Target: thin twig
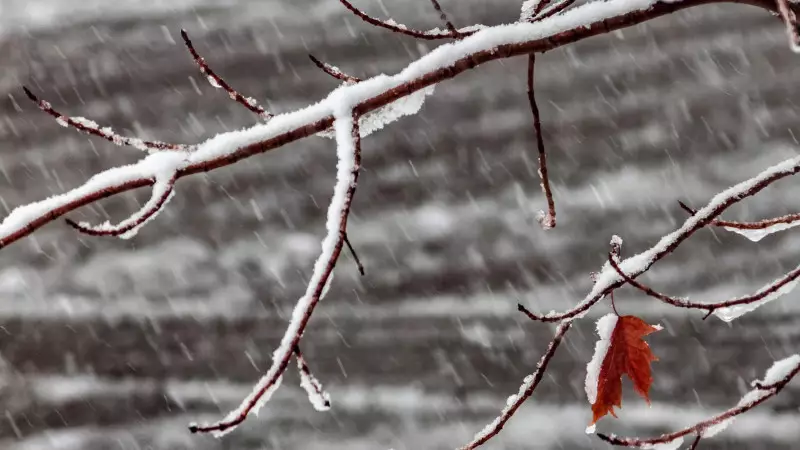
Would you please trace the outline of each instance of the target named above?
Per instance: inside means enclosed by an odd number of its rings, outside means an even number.
[[[457,29],[452,22],[451,22],[439,3],[438,0],[430,0],[433,5],[435,9],[439,14],[441,19],[445,24],[448,30],[454,35],[461,35]]]
[[[323,388],[321,384],[311,371],[300,349],[299,345],[296,345],[294,351],[301,377],[301,380],[305,380],[305,383],[301,382],[301,386],[306,390],[311,400],[314,396],[317,400],[312,400],[312,404],[315,401],[319,402],[318,408],[327,409],[331,407],[330,396]]]
[[[398,24],[393,21],[385,21],[370,16],[350,3],[348,0],[339,0],[345,7],[358,17],[371,25],[387,29],[396,33],[402,34],[425,40],[452,39],[460,39],[475,33],[473,31],[452,31],[444,32],[413,30],[404,25]]]
[[[64,115],[53,108],[50,103],[37,97],[27,87],[23,86],[22,88],[27,97],[39,107],[39,109],[55,118],[59,124],[66,127],[69,126],[81,132],[97,136],[102,138],[119,146],[124,145],[133,147],[143,151],[150,150],[191,151],[195,149],[194,145],[174,144],[158,141],[149,141],[128,137],[122,136],[116,133],[109,127],[101,127],[96,123],[90,120],[80,117],[72,117]]]
[[[556,332],[545,353],[538,362],[536,369],[532,374],[526,377],[518,392],[502,411],[500,415],[490,424],[477,434],[470,443],[460,448],[460,450],[472,450],[482,445],[498,434],[523,403],[531,396],[541,381],[550,361],[553,357],[567,331],[571,328],[572,321],[565,321],[558,325]]]
[[[709,225],[720,227],[748,230],[759,230],[769,228],[775,225],[782,224],[791,224],[799,220],[800,220],[800,214],[795,213],[755,222],[740,222],[715,219],[709,222]],[[681,201],[678,201],[680,207],[691,215],[695,215],[696,211]]]
[[[315,65],[323,71],[329,75],[344,82],[355,83],[362,81],[360,78],[352,76],[343,72],[338,68],[327,63],[321,61],[314,56],[310,54],[308,56]]]
[[[543,229],[550,229],[556,226],[556,216],[555,205],[549,181],[546,154],[541,127],[540,114],[537,103],[535,99],[534,84],[535,54],[531,53],[528,58],[527,83],[527,93],[530,106],[533,117],[533,122],[537,145],[539,168],[538,173],[541,180],[541,186],[547,202],[547,212],[540,211],[539,222]]]
[[[358,270],[361,276],[365,276],[365,270],[356,252],[350,242],[347,234],[345,234],[344,239],[345,242],[357,265]]]
[[[702,438],[702,434],[698,433],[689,450],[696,450]]]
[[[548,9],[532,19],[532,22],[538,22],[553,16],[563,11],[574,4],[575,0],[565,0],[561,2],[554,5]]]
[[[800,267],[793,270],[774,282],[762,288],[754,294],[744,297],[710,303],[708,302],[696,302],[681,298],[669,296],[658,292],[647,286],[635,280],[622,271],[614,258],[609,255],[608,260],[611,266],[624,281],[643,292],[649,296],[676,307],[705,310],[709,312],[704,318],[706,318],[717,309],[730,307],[738,305],[756,303],[777,292],[785,286],[800,277]]]
[[[181,29],[181,35],[183,40],[194,61],[203,75],[205,75],[210,84],[216,88],[222,88],[228,93],[229,97],[245,107],[263,119],[268,119],[273,116],[257,103],[253,97],[245,97],[233,88],[221,77],[214,72],[209,66],[203,57],[199,55],[194,46],[185,29]]]
[[[774,166],[743,182],[739,183],[714,197],[710,203],[696,214],[687,219],[679,229],[661,238],[657,244],[648,250],[621,262],[620,267],[628,261],[634,262],[632,269],[626,274],[632,279],[642,274],[658,261],[672,252],[692,235],[731,206],[746,198],[753,196],[776,181],[800,173],[800,157],[796,157]],[[524,312],[533,320],[545,322],[558,322],[576,317],[582,314],[615,289],[625,283],[625,279],[619,276],[609,263],[599,275],[591,292],[575,307],[560,313],[553,312],[543,315],[532,313],[519,304],[520,310]],[[610,270],[613,274],[606,274]]]

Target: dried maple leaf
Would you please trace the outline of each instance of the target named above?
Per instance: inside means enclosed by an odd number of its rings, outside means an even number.
[[[634,316],[620,316],[609,314],[598,320],[597,327],[600,339],[597,343],[594,356],[587,367],[586,392],[592,407],[593,416],[592,425],[608,413],[615,417],[614,406],[621,408],[622,398],[622,376],[626,375],[632,380],[635,390],[649,403],[648,392],[653,379],[652,377],[650,363],[657,360],[643,337],[662,329],[660,326],[653,326]]]

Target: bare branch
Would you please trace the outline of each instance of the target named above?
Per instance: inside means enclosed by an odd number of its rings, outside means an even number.
[[[528,58],[527,83],[527,93],[531,110],[533,117],[533,124],[537,142],[539,169],[538,171],[541,181],[541,186],[547,202],[547,212],[541,211],[539,213],[538,220],[543,229],[547,230],[556,226],[556,216],[555,205],[549,181],[545,147],[542,134],[540,117],[540,113],[535,99],[534,86],[535,54],[531,53]]]
[[[575,0],[563,0],[544,11],[532,19],[533,22],[538,22],[558,14],[571,6],[575,3]]]
[[[27,97],[39,107],[39,109],[55,118],[58,123],[65,127],[71,127],[84,133],[100,137],[119,146],[125,145],[133,147],[144,151],[153,150],[191,151],[196,147],[191,145],[165,143],[160,141],[148,141],[135,138],[125,137],[116,133],[109,127],[101,127],[93,121],[80,117],[70,117],[62,114],[53,108],[49,102],[40,99],[34,94],[27,87],[23,86],[22,88]]]
[[[327,232],[322,245],[323,250],[316,262],[305,296],[297,302],[291,321],[282,339],[281,344],[274,354],[272,365],[247,398],[225,418],[217,423],[199,426],[192,423],[189,428],[191,432],[208,432],[221,436],[231,431],[246,419],[248,415],[263,405],[277,388],[290,360],[295,353],[307,325],[316,306],[322,297],[344,244],[350,209],[357,184],[359,171],[361,166],[361,139],[359,127],[359,116],[354,112],[350,112],[350,116],[339,116],[334,125],[336,130],[337,152],[340,161],[337,167],[337,181],[334,190],[334,196],[328,211]]]
[[[357,83],[363,81],[360,78],[349,75],[343,72],[338,68],[327,63],[321,61],[312,55],[310,53],[308,56],[316,66],[329,75],[335,78],[343,81],[349,83]]]
[[[555,335],[549,344],[547,350],[538,363],[535,371],[526,377],[517,394],[511,398],[499,416],[474,437],[473,441],[466,445],[460,448],[460,450],[472,450],[481,446],[498,434],[502,429],[506,423],[526,400],[531,396],[541,381],[549,363],[563,339],[564,336],[571,326],[572,321],[565,321],[558,325]]]
[[[204,58],[199,55],[194,46],[185,29],[181,29],[181,35],[183,40],[194,61],[203,75],[205,75],[209,83],[216,88],[222,88],[228,93],[229,97],[245,107],[265,120],[273,116],[259,105],[255,99],[251,97],[245,97],[233,88],[221,77],[214,72],[208,65]]]
[[[795,355],[777,362],[767,373],[764,379],[770,379],[777,375],[778,379],[771,383],[757,382],[753,383],[755,389],[751,391],[742,398],[737,406],[709,419],[675,432],[662,435],[658,437],[646,439],[631,437],[620,437],[613,435],[597,434],[601,439],[613,445],[636,448],[652,448],[653,445],[671,443],[691,434],[697,434],[694,447],[702,436],[716,433],[729,424],[732,419],[750,410],[778,394],[800,371],[800,357]],[[778,374],[772,374],[773,370],[777,370]]]
[[[610,264],[614,269],[626,282],[648,295],[670,305],[682,308],[705,310],[709,312],[704,319],[716,310],[744,304],[753,304],[766,299],[774,294],[780,294],[782,289],[800,277],[800,267],[796,268],[779,279],[758,290],[757,293],[747,296],[716,302],[694,302],[687,299],[669,296],[658,292],[647,286],[634,280],[623,272],[610,254],[608,259]]]
[[[702,438],[702,434],[698,434],[692,444],[689,450],[696,450]]]
[[[452,22],[451,22],[439,3],[438,0],[430,0],[435,9],[439,14],[441,19],[445,24],[448,30],[454,35],[461,35],[457,29]]]
[[[345,7],[358,17],[371,25],[387,29],[393,32],[406,35],[425,40],[452,39],[461,39],[467,36],[474,34],[475,31],[457,31],[459,30],[445,32],[435,31],[424,31],[411,29],[401,24],[396,23],[392,20],[381,20],[370,16],[350,3],[348,0],[339,0]]]
[[[357,265],[358,270],[361,276],[365,276],[365,270],[356,252],[350,242],[346,233],[344,239],[345,243],[347,246]]]

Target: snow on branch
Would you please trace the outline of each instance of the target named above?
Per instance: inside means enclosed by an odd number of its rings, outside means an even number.
[[[361,79],[347,74],[343,72],[337,67],[321,61],[314,56],[310,54],[308,56],[315,65],[323,71],[332,77],[343,81],[346,83],[354,84],[361,81]]]
[[[294,350],[300,376],[300,385],[306,392],[310,401],[316,410],[321,411],[326,411],[330,409],[331,405],[330,397],[329,393],[324,390],[321,383],[312,373],[299,347],[297,345]]]
[[[768,303],[789,293],[797,286],[797,279],[800,275],[800,266],[778,279],[760,289],[752,295],[716,302],[696,302],[683,298],[673,297],[660,293],[645,285],[634,280],[623,271],[610,255],[609,263],[620,276],[628,283],[650,296],[670,305],[682,308],[698,309],[707,311],[704,319],[711,315],[712,313],[724,321],[729,322]]]
[[[328,282],[343,247],[351,204],[356,188],[361,161],[360,136],[357,114],[353,112],[347,96],[341,94],[336,100],[335,120],[334,124],[337,148],[337,179],[332,199],[328,211],[326,226],[327,233],[321,244],[322,251],[315,264],[305,295],[297,301],[291,320],[278,347],[274,352],[272,365],[240,405],[219,422],[206,425],[189,425],[192,432],[211,432],[215,437],[220,437],[232,431],[247,418],[250,413],[256,413],[270,398],[277,389],[290,360],[295,353],[307,325],[316,306],[327,290]]]
[[[176,179],[176,172],[170,173],[160,173],[156,176],[151,197],[147,203],[138,211],[118,224],[114,225],[107,221],[99,225],[93,225],[83,222],[76,222],[68,217],[66,221],[70,226],[82,233],[93,236],[115,236],[125,239],[129,239],[135,236],[140,228],[156,217],[166,204],[170,201],[174,194],[174,186]]]
[[[736,406],[718,415],[706,420],[672,433],[664,434],[658,437],[646,439],[631,437],[619,437],[615,435],[597,434],[601,439],[613,445],[636,448],[649,449],[655,448],[664,449],[670,448],[677,449],[682,443],[685,436],[696,435],[693,446],[696,447],[701,438],[709,438],[719,433],[729,426],[738,416],[750,410],[778,394],[800,371],[800,355],[796,354],[778,361],[767,371],[763,380],[753,382],[752,385],[754,389],[745,394]]]
[[[398,74],[392,76],[380,75],[351,86],[341,86],[322,101],[300,110],[274,117],[267,123],[254,126],[248,129],[221,134],[197,146],[177,171],[177,178],[210,171],[283,146],[289,143],[318,134],[329,135],[327,131],[333,124],[331,98],[343,90],[354,100],[354,109],[360,116],[359,129],[363,137],[406,115],[416,113],[434,85],[491,61],[550,50],[594,36],[642,23],[671,13],[717,0],[660,1],[656,0],[613,0],[579,5],[563,13],[535,23],[520,23],[487,27],[459,41],[443,45],[414,61]],[[109,196],[153,184],[154,177],[148,167],[152,160],[146,159],[135,165],[111,169],[96,176],[82,186],[55,197],[16,208],[0,225],[0,248],[29,235],[42,226],[73,210]],[[739,0],[769,11],[776,11],[776,4],[772,0]]]
[[[71,127],[81,132],[100,137],[119,146],[126,145],[144,151],[159,150],[190,151],[196,148],[192,145],[174,144],[158,141],[149,141],[122,136],[113,131],[110,127],[101,127],[94,121],[81,117],[71,117],[64,115],[53,108],[49,102],[39,98],[34,94],[27,87],[23,86],[22,88],[27,97],[39,107],[39,109],[55,118],[56,122],[63,127]]]
[[[710,222],[712,226],[723,227],[727,230],[740,234],[752,241],[757,242],[771,234],[786,230],[800,225],[800,214],[790,214],[774,218],[753,222],[739,222],[716,219]],[[680,207],[692,215],[697,212],[679,200]]]
[[[221,77],[214,72],[208,65],[204,58],[198,54],[186,30],[182,29],[181,34],[184,43],[201,73],[205,76],[211,86],[225,90],[231,99],[242,105],[266,121],[273,116],[262,107],[258,103],[253,97],[245,97],[233,88]]]
[[[531,396],[541,381],[549,363],[563,339],[564,336],[571,326],[572,321],[565,321],[558,325],[556,332],[545,353],[537,364],[536,370],[525,378],[517,394],[513,395],[508,398],[505,406],[498,417],[477,434],[470,443],[460,448],[460,450],[472,450],[482,445],[498,434],[502,429],[506,423],[526,400]]]
[[[619,262],[616,268],[612,267],[610,261],[605,263],[601,272],[596,275],[593,288],[580,304],[562,313],[553,312],[542,315],[533,313],[520,304],[518,308],[533,320],[548,322],[557,322],[583,316],[589,308],[623,284],[626,280],[617,271],[625,272],[629,279],[633,279],[645,272],[656,262],[672,252],[698,230],[707,225],[729,207],[744,199],[755,195],[768,186],[777,181],[800,172],[800,157],[795,157],[784,161],[765,170],[759,174],[716,195],[708,204],[686,220],[680,228],[663,237],[652,248]]]
[[[424,39],[458,39],[441,46],[412,62],[397,74],[377,76],[354,83],[344,83],[319,102],[294,112],[273,116],[234,90],[213,72],[194,49],[186,33],[181,33],[195,61],[211,83],[225,89],[231,97],[258,114],[265,113],[271,120],[246,129],[220,134],[196,146],[176,146],[175,151],[153,153],[135,164],[111,169],[94,176],[81,186],[59,195],[14,209],[0,224],[0,248],[31,234],[40,227],[80,207],[122,192],[146,186],[154,186],[152,196],[143,209],[122,223],[108,228],[118,230],[134,224],[132,231],[153,216],[169,198],[177,179],[231,165],[247,158],[314,135],[335,137],[337,145],[337,179],[326,223],[326,233],[305,294],[298,301],[280,344],[274,353],[272,365],[243,402],[219,423],[189,427],[194,432],[210,432],[217,436],[225,435],[266,403],[281,381],[316,306],[330,287],[334,267],[347,240],[346,226],[360,166],[360,139],[405,116],[417,113],[435,85],[491,61],[547,51],[591,37],[631,26],[687,8],[723,0],[615,0],[591,2],[567,9],[572,3],[537,3],[538,15],[530,21],[489,27],[474,26],[454,31],[416,31],[390,21],[382,21],[366,15],[346,0],[339,0],[351,11],[370,24]],[[673,250],[697,230],[710,223],[732,204],[759,191],[771,183],[800,171],[800,159],[791,159],[722,193],[686,221],[682,227],[663,238],[650,250],[619,262],[618,268],[632,280]],[[626,281],[607,263],[597,276],[593,289],[576,307],[564,313],[538,316],[519,306],[531,319],[562,323],[533,375],[525,380],[518,394],[511,398],[499,417],[464,448],[476,448],[495,436],[523,402],[533,393],[571,322]],[[770,11],[777,11],[779,5],[772,0],[737,0]],[[91,132],[87,122],[75,121],[81,131]],[[304,383],[313,387],[312,378],[306,378]],[[326,72],[333,66],[321,65]],[[51,109],[50,114],[63,117]],[[82,225],[87,230],[97,229]]]

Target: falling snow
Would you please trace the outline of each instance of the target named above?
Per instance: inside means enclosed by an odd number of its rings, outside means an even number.
[[[256,401],[260,414],[218,440],[188,433],[187,423],[213,423],[253,396],[253,384],[291,349],[282,337],[288,323],[295,327],[339,231],[335,225],[353,161],[346,133],[350,106],[472,52],[536,36],[550,36],[590,20],[649,7],[654,0],[614,0],[583,5],[538,25],[497,25],[529,17],[540,1],[438,0],[459,31],[481,31],[468,39],[417,42],[362,23],[335,0],[296,4],[274,0],[220,4],[198,0],[109,2],[105,1],[0,0],[0,97],[7,100],[0,114],[0,239],[25,229],[31,221],[91,193],[141,179],[152,184],[65,214],[27,238],[3,248],[0,269],[0,448],[12,450],[79,450],[102,449],[202,450],[286,448],[346,450],[456,448],[497,425],[497,414],[524,396],[555,326],[531,322],[517,311],[518,302],[535,312],[566,311],[620,280],[607,262],[610,236],[625,236],[620,267],[635,275],[685,227],[697,222],[677,206],[679,200],[697,207],[722,200],[716,195],[783,161],[797,162],[797,73],[783,25],[757,9],[714,4],[537,56],[536,85],[559,225],[544,233],[536,149],[525,92],[525,57],[499,61],[414,93],[358,118],[365,154],[347,234],[367,272],[363,277],[345,246],[301,341],[308,373],[290,358],[287,372]],[[669,307],[625,285],[614,292],[619,313],[651,317],[667,330],[652,342],[660,358],[651,405],[628,402],[618,418],[588,429],[597,365],[614,320],[608,296],[577,318],[536,391],[484,448],[587,449],[602,447],[595,432],[652,436],[710,418],[726,407],[756,402],[800,366],[792,338],[800,308],[794,280],[758,302],[713,310],[716,320],[699,321],[698,312]],[[694,301],[732,299],[764,289],[799,263],[795,223],[758,230],[704,228],[636,280]],[[794,383],[769,404],[705,428],[699,448],[789,448],[800,439]],[[173,175],[200,161],[230,157],[232,150],[327,116],[337,116],[336,126],[298,143],[170,184]],[[428,0],[354,1],[355,5],[400,28],[450,33]],[[753,221],[799,212],[795,180],[788,178],[725,212],[720,218]],[[259,118],[218,89],[204,89],[179,37],[185,27],[210,66],[252,106],[261,105],[276,116]],[[310,52],[365,81],[357,84],[332,79],[306,59]],[[64,217],[100,232],[134,225],[117,239],[81,235],[61,222]],[[64,116],[50,117],[24,98],[22,82],[46,99]],[[200,145],[195,151],[151,152],[146,140]],[[112,142],[72,130],[67,118],[110,135]],[[688,448],[695,435],[684,438],[647,449]],[[163,196],[168,204],[147,215]],[[770,365],[762,380],[745,384]]]

